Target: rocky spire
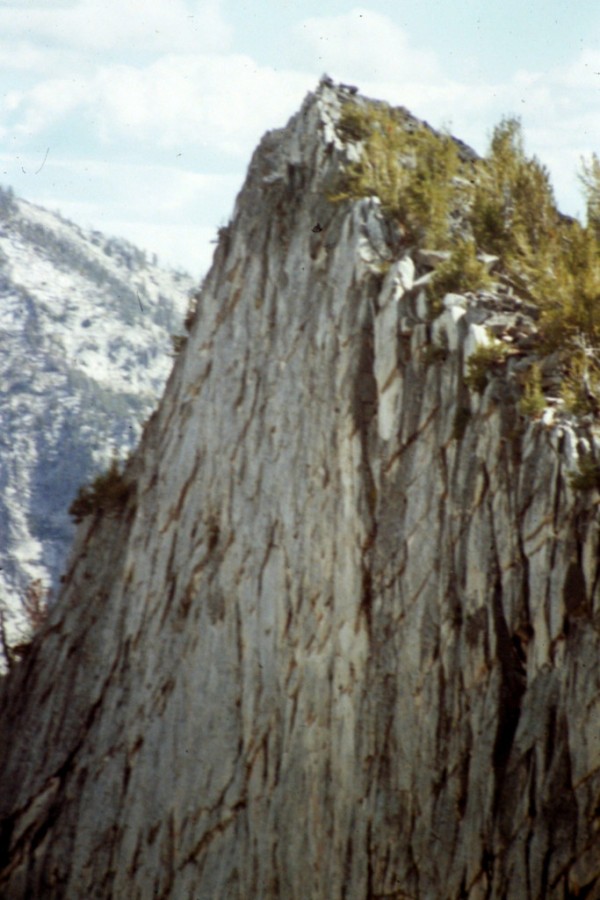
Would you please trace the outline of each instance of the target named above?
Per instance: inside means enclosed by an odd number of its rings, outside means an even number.
[[[377,898],[593,896],[600,888],[596,827],[600,792],[597,492],[574,490],[567,477],[591,431],[560,418],[524,419],[516,405],[522,351],[498,365],[478,394],[464,381],[465,359],[485,337],[483,322],[497,334],[532,327],[525,308],[506,291],[447,297],[443,311],[433,310],[424,290],[434,258],[402,245],[373,198],[336,205],[329,200],[342,164],[356,157],[356,145],[341,141],[334,124],[353,92],[324,80],[285,128],[266,135],[254,155],[230,225],[222,233],[191,329],[160,404],[125,472],[121,504],[100,509],[80,526],[61,598],[26,656],[6,679],[0,697],[1,893],[10,898]]]

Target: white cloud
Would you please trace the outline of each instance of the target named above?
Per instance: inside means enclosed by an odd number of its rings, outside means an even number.
[[[591,89],[597,92],[600,88],[600,51],[584,48],[570,65],[562,67],[559,71],[562,83],[570,87],[575,88]]]
[[[12,10],[17,9],[37,9],[51,6],[54,10],[75,6],[81,0],[21,0],[18,7],[13,0],[0,0],[0,9],[7,7]]]
[[[177,47],[183,51],[202,51],[224,49],[231,41],[231,31],[222,14],[220,0],[161,0],[120,0],[80,0],[76,4],[49,9],[37,6],[28,10],[16,4],[7,9],[0,9],[0,34],[28,40],[35,39],[85,51],[150,55]]]
[[[24,40],[14,41],[0,40],[0,69],[22,72],[35,71],[49,71],[48,51],[36,46],[31,42]]]
[[[125,137],[141,142],[150,141],[154,147],[185,148],[208,145],[234,155],[245,156],[248,152],[248,141],[256,142],[265,129],[281,123],[299,104],[310,83],[308,77],[295,73],[278,73],[259,66],[248,56],[172,56],[163,58],[147,67],[118,65],[104,67],[94,76],[54,79],[40,82],[28,90],[8,92],[0,106],[12,116],[11,129],[18,134],[35,135],[50,127],[59,125],[71,113],[85,114],[97,123],[98,135],[106,142],[118,141]]]
[[[5,111],[11,114],[13,118],[10,130],[13,135],[31,137],[54,125],[74,111],[87,100],[87,87],[86,82],[68,78],[51,80],[39,83],[26,92],[10,92],[5,95],[3,106]],[[0,125],[0,134],[7,131]]]
[[[343,80],[391,81],[408,79],[422,81],[441,77],[439,66],[434,53],[413,47],[407,34],[387,16],[362,8],[356,8],[343,15],[314,17],[303,20],[294,30],[296,38],[300,45],[299,61],[308,62],[319,71],[326,70],[330,74]]]
[[[194,56],[172,55],[161,59],[146,68],[119,66],[104,69],[97,78],[94,87],[94,103],[99,115],[104,140],[115,140],[125,134],[169,148],[209,147],[245,159],[265,129],[280,124],[294,112],[310,85],[308,78],[300,73],[278,73],[267,67],[261,67],[249,57],[240,55],[218,56]]]
[[[101,66],[96,72],[70,72],[59,78],[40,80],[29,88],[7,92],[0,100],[0,134],[34,137],[51,128],[85,128],[89,139],[96,138],[105,146],[128,140],[153,148],[168,148],[183,151],[207,147],[245,160],[266,128],[280,125],[296,110],[307,90],[314,86],[310,77],[296,72],[281,72],[259,65],[248,55],[171,54],[144,66],[118,64]]]

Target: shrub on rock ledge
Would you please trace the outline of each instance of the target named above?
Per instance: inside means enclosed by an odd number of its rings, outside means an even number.
[[[465,382],[470,389],[477,393],[483,393],[487,385],[492,372],[496,371],[505,364],[508,353],[507,346],[497,341],[488,345],[481,345],[469,358],[467,364],[467,373],[465,377]]]
[[[485,264],[478,259],[476,245],[472,240],[465,239],[457,242],[449,258],[438,266],[431,281],[431,292],[440,297],[447,293],[459,293],[474,292],[490,286],[491,280]]]
[[[113,513],[123,509],[131,492],[131,485],[127,484],[119,467],[117,460],[113,459],[108,470],[97,476],[91,484],[81,486],[69,509],[69,513],[77,524],[86,516],[98,514]]]

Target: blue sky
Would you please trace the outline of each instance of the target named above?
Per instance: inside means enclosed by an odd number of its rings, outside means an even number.
[[[522,118],[527,150],[549,165],[561,209],[574,214],[583,208],[576,176],[581,156],[600,150],[600,5],[594,0],[569,4],[555,0],[379,0],[362,4],[333,0],[99,0],[0,0],[0,182],[25,198],[59,211],[80,224],[127,237],[157,255],[165,263],[185,268],[198,278],[210,263],[215,230],[228,220],[253,148],[266,129],[283,125],[323,74],[358,85],[363,93],[401,104],[436,126],[445,126],[483,153],[494,124],[506,113]]]

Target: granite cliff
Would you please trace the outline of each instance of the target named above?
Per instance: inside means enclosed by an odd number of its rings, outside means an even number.
[[[223,229],[190,332],[159,405],[125,471],[122,507],[100,510],[82,520],[60,599],[26,655],[3,682],[0,697],[1,889],[4,897],[88,898],[447,898],[600,896],[600,640],[597,489],[568,477],[596,452],[594,416],[569,417],[549,395],[543,415],[525,416],[518,405],[536,325],[534,311],[501,280],[479,293],[450,294],[436,307],[425,289],[437,256],[404,242],[375,198],[331,203],[340,170],[358,151],[336,128],[342,106],[361,99],[325,79],[284,129],[267,134],[255,152],[230,225]],[[475,388],[465,377],[468,360],[494,334],[511,348]]]

